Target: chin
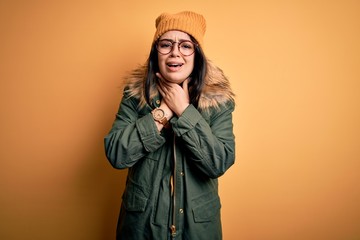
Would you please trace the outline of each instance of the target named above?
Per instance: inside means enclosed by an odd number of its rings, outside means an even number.
[[[180,84],[184,81],[186,81],[184,80],[188,77],[183,78],[185,77],[170,76],[164,76],[165,79],[169,82]]]
[[[184,79],[170,79],[167,81],[174,83],[180,84],[186,80]]]

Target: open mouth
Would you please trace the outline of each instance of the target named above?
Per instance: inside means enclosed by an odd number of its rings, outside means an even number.
[[[184,64],[176,64],[170,63],[166,65],[169,67],[176,68],[179,67],[180,67]]]

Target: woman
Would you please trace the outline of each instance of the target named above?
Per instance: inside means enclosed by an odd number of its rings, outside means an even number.
[[[222,239],[220,212],[221,203],[218,194],[218,178],[234,163],[235,151],[232,117],[234,106],[233,94],[228,81],[221,70],[207,60],[202,50],[204,36],[206,25],[203,16],[193,12],[186,11],[175,14],[162,14],[156,20],[156,30],[149,58],[145,66],[135,70],[127,80],[120,106],[111,130],[105,138],[106,155],[113,167],[120,169],[128,169],[126,187],[122,197],[122,202],[117,231],[117,239],[134,240],[152,239],[157,240],[167,239],[214,240]]]

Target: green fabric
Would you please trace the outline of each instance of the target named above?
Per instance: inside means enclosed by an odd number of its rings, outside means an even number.
[[[218,194],[218,179],[235,161],[235,141],[233,133],[232,113],[234,109],[234,102],[230,101],[216,108],[212,108],[202,112],[198,111],[193,105],[189,105],[182,115],[171,119],[172,129],[165,129],[159,134],[151,114],[152,109],[148,106],[140,109],[138,99],[124,95],[111,130],[105,138],[105,148],[107,157],[114,168],[123,169],[128,169],[128,174],[126,186],[122,200],[121,211],[118,224],[118,239],[134,240],[157,239],[169,239],[170,233],[169,229],[172,221],[172,201],[170,189],[170,176],[176,163],[176,178],[175,193],[176,199],[175,214],[177,233],[175,239],[208,240],[222,240],[220,211],[221,205]],[[173,147],[175,143],[175,154]]]

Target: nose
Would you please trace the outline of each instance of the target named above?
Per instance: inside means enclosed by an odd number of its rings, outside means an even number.
[[[172,48],[171,52],[169,53],[173,56],[178,56],[180,55],[179,46],[178,44],[180,43],[174,42]]]

